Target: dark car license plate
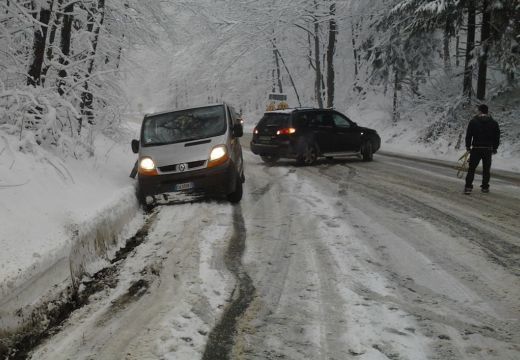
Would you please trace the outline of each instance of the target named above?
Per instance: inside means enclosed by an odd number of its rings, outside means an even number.
[[[174,187],[174,191],[180,191],[189,190],[194,188],[194,183],[192,182],[186,182],[188,183],[184,183],[176,184]]]
[[[259,136],[259,141],[264,142],[270,142],[271,140],[271,136]]]

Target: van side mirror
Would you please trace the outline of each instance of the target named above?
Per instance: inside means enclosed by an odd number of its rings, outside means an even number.
[[[242,124],[234,124],[232,131],[233,136],[237,138],[242,137],[243,135],[243,128]]]
[[[139,140],[134,140],[136,139],[132,140],[131,145],[133,153],[136,153],[136,155],[139,151]]]

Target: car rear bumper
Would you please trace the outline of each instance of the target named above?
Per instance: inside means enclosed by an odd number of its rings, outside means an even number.
[[[253,140],[250,144],[250,148],[253,153],[257,155],[264,156],[277,156],[281,157],[292,158],[296,157],[296,152],[290,142],[287,142],[275,144],[268,144],[258,143]]]
[[[148,176],[139,174],[138,178],[139,194],[144,198],[151,196],[169,193],[176,193],[210,195],[226,195],[231,193],[235,190],[237,178],[237,172],[235,164],[230,159],[225,163],[216,167],[203,169],[181,173]],[[188,184],[189,182],[192,187],[186,190],[177,190],[176,186],[180,184]]]

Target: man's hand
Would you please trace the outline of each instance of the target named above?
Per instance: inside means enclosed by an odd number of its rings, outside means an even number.
[[[471,148],[469,147],[467,147],[466,150],[468,152],[470,152]]]
[[[493,154],[497,154],[497,150],[495,149],[493,149]]]

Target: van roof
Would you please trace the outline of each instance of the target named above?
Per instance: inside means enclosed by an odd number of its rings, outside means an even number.
[[[147,117],[153,116],[170,113],[172,112],[183,111],[191,109],[195,109],[207,107],[223,105],[229,105],[226,103],[213,103],[215,104],[211,104],[196,106],[192,106],[184,108],[167,110],[153,113],[148,113],[144,115],[145,119]]]

